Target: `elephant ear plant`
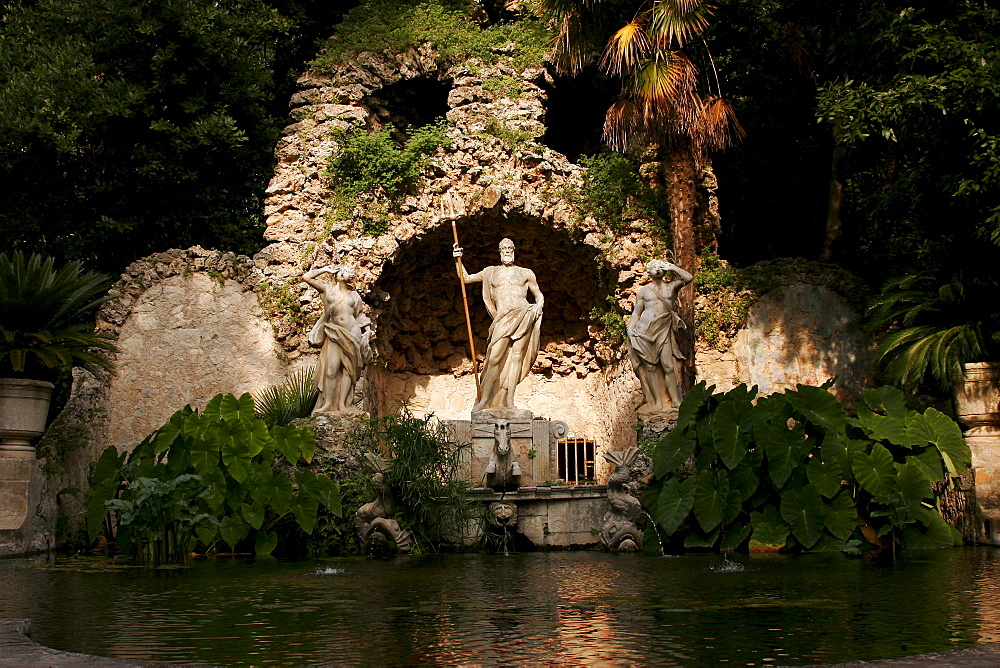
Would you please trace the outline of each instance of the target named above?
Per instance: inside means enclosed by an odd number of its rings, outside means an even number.
[[[945,522],[935,505],[934,483],[950,482],[968,470],[972,456],[955,421],[931,407],[922,414],[906,408],[903,392],[891,386],[864,390],[856,415],[847,415],[839,401],[825,388],[799,385],[796,390],[760,398],[744,385],[719,395],[703,382],[694,387],[680,406],[677,426],[653,448],[654,481],[647,489],[643,504],[672,548],[750,549],[768,551],[842,551],[850,554],[879,547],[917,549],[950,546],[961,542],[961,535]]]
[[[119,455],[112,445],[104,451],[91,474],[91,494],[87,503],[87,529],[92,539],[103,533],[116,536],[122,552],[132,552],[140,564],[184,563],[186,556],[197,547],[209,552],[223,543],[231,550],[252,549],[259,555],[274,551],[279,536],[271,529],[285,516],[291,514],[300,529],[311,534],[321,505],[338,517],[341,512],[338,486],[325,475],[314,475],[307,466],[315,451],[315,439],[310,429],[267,424],[255,415],[254,400],[248,393],[239,397],[229,394],[215,396],[200,413],[186,406],[127,455]]]
[[[39,380],[52,380],[58,369],[79,365],[108,367],[107,353],[115,350],[111,338],[106,334],[95,332],[93,317],[98,307],[109,298],[106,294],[110,284],[105,275],[83,270],[81,262],[70,262],[57,268],[53,258],[34,254],[26,258],[20,251],[9,255],[0,252],[0,377],[32,378]]]

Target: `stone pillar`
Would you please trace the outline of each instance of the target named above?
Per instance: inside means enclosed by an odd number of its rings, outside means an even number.
[[[985,541],[1000,546],[1000,366],[989,363],[966,364],[966,382],[955,389],[955,398],[960,422],[968,428],[964,435],[971,450],[974,473],[975,494],[986,522]]]

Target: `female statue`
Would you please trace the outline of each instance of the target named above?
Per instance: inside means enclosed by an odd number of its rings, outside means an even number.
[[[358,293],[349,288],[348,283],[354,276],[354,269],[347,265],[331,265],[311,270],[303,275],[303,280],[318,291],[323,301],[324,313],[310,332],[308,339],[310,345],[321,348],[314,379],[320,395],[313,413],[341,413],[354,411],[353,401],[355,385],[360,378],[364,366],[371,358],[370,340],[371,334],[371,320],[363,313],[363,303]],[[335,277],[333,283],[316,279],[325,272]]]
[[[674,305],[678,291],[693,280],[692,274],[670,263],[652,259],[647,265],[647,272],[652,282],[637,291],[635,307],[627,325],[629,356],[645,395],[647,411],[662,412],[679,407],[681,399],[680,375],[677,368],[684,356],[677,344],[675,332],[685,328],[685,323],[675,314]],[[678,276],[673,280],[665,282],[664,277],[668,271]]]

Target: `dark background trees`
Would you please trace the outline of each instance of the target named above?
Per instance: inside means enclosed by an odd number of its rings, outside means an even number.
[[[1000,75],[997,56],[1000,26],[995,0],[847,0],[833,4],[802,0],[716,0],[704,37],[717,66],[723,96],[730,102],[747,134],[739,144],[711,155],[718,178],[722,223],[719,254],[739,266],[779,256],[825,257],[863,275],[874,287],[890,276],[911,271],[935,272],[943,285],[954,267],[983,272],[995,265],[1000,234],[1000,113]],[[39,250],[115,273],[133,259],[160,249],[194,244],[250,252],[261,246],[261,199],[272,170],[272,148],[283,124],[296,77],[353,2],[349,0],[25,0],[0,3],[0,250]],[[636,3],[623,0],[590,3],[565,1],[559,6],[587,8],[582,57],[595,63],[610,34],[635,18]],[[483,1],[488,20],[513,20],[517,12],[498,0]],[[702,71],[712,63],[695,59]]]
[[[92,267],[116,271],[132,260],[157,250],[196,244],[249,252],[259,247],[262,228],[260,199],[272,171],[272,149],[285,119],[293,81],[348,3],[280,0],[45,0],[5,3],[0,31],[0,180],[0,247],[47,252],[65,259],[84,259]]]

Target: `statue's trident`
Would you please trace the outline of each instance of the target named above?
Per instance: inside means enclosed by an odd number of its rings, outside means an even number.
[[[456,265],[459,278],[463,303],[474,377],[477,391],[477,403],[480,397],[481,391],[478,375],[478,363],[474,344],[474,340],[468,301],[465,284],[461,257],[455,257]],[[457,231],[456,220],[467,213],[462,199],[453,196],[449,191],[442,196],[441,205],[441,218],[451,221],[455,247],[460,248],[459,240]]]

